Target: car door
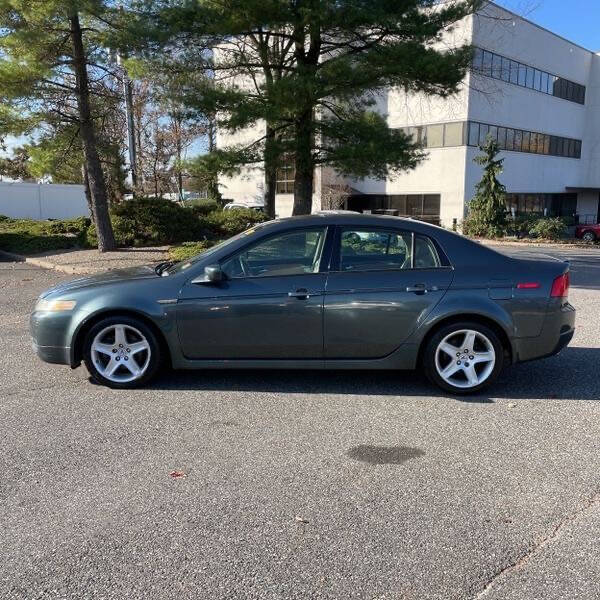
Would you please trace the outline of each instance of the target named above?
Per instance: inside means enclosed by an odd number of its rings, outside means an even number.
[[[327,226],[290,230],[263,238],[221,261],[221,269],[224,275],[224,281],[210,284],[188,282],[182,291],[177,307],[177,322],[183,354],[190,359],[323,359],[323,328],[322,324],[323,296],[326,278],[325,266],[325,249],[331,251],[332,239],[327,240]]]
[[[377,358],[386,356],[395,350],[410,336],[442,298],[452,281],[453,271],[433,241],[425,236],[416,235],[409,231],[371,227],[344,227],[337,230],[332,267],[328,277],[324,305],[324,342],[326,359],[362,358]]]

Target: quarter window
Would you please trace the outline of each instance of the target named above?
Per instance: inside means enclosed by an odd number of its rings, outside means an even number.
[[[430,239],[420,236],[415,236],[414,251],[414,268],[436,268],[441,266],[441,265],[438,253]]]
[[[296,275],[318,272],[326,234],[326,227],[317,229],[293,231],[271,237],[243,250],[227,260],[222,265],[223,272],[230,278]]]

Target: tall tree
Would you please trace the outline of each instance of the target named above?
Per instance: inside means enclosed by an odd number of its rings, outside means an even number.
[[[483,167],[482,179],[475,186],[475,196],[470,200],[468,208],[468,216],[463,226],[464,232],[471,235],[482,236],[501,237],[505,235],[507,226],[506,193],[506,188],[498,179],[503,170],[504,159],[498,157],[500,150],[498,144],[492,137],[488,135],[485,144],[479,147],[482,153],[474,158],[474,162]]]
[[[375,107],[377,95],[394,85],[408,91],[445,97],[457,91],[471,59],[471,47],[446,44],[443,36],[459,21],[478,8],[482,0],[269,0],[202,0],[178,3],[146,0],[144,15],[153,15],[153,24],[171,50],[166,59],[174,70],[202,69],[213,77],[196,80],[194,86],[182,84],[182,94],[197,110],[217,115],[217,127],[234,134],[261,124],[260,133],[252,140],[220,148],[200,161],[205,167],[232,173],[242,165],[267,163],[267,172],[280,156],[291,153],[295,156],[294,215],[311,212],[314,167],[326,164],[342,175],[384,178],[398,171],[414,168],[425,155],[403,132],[389,128],[385,118]]]
[[[98,234],[99,251],[113,250],[116,245],[109,216],[107,188],[98,150],[97,117],[93,111],[93,95],[105,93],[106,86],[100,85],[105,78],[113,75],[102,39],[104,26],[102,16],[108,9],[103,0],[0,0],[0,105],[11,107],[18,117],[3,123],[6,131],[22,130],[26,120],[28,132],[35,132],[56,121],[75,124],[81,143],[89,185],[93,216]]]

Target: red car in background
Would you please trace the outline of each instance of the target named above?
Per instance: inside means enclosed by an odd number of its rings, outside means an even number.
[[[577,225],[575,232],[575,236],[586,241],[591,242],[598,240],[600,240],[600,224],[586,224],[584,225]]]

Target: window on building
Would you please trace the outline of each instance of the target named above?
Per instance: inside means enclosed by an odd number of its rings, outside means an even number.
[[[527,66],[526,69],[526,87],[533,89],[534,87],[534,69],[531,67]]]
[[[486,143],[486,139],[489,131],[489,126],[485,124],[480,124],[479,127],[479,145],[483,145]]]
[[[510,128],[506,128],[506,150],[510,150],[510,151],[514,150],[514,130]]]
[[[518,84],[519,78],[519,63],[515,61],[511,60],[510,63],[510,72],[509,79],[510,83],[517,84]]]
[[[431,148],[436,148],[444,146],[444,124],[439,124],[437,125],[431,125],[427,126],[427,142],[426,147]]]
[[[498,145],[500,149],[506,149],[506,128],[502,127],[498,127],[497,130],[497,139]]]
[[[492,54],[492,77],[498,79],[502,79],[502,57],[496,54]]]
[[[276,191],[279,194],[290,194],[294,192],[295,167],[295,162],[293,156],[288,154],[283,157],[282,164],[277,170]]]
[[[449,147],[456,146],[460,146],[464,144],[463,137],[463,122],[459,122],[457,123],[449,123],[445,124],[444,137],[444,146]]]
[[[522,151],[522,131],[518,130],[514,130],[514,145],[513,147],[514,151],[518,151],[518,152]]]
[[[484,51],[480,48],[476,47],[474,51],[473,58],[472,66],[474,70],[481,70],[483,63],[483,57]]]
[[[545,71],[518,62],[497,54],[476,47],[472,64],[473,70],[487,76],[554,96],[581,104],[585,104],[585,86],[551,74]]]
[[[492,53],[489,52],[484,50],[481,71],[483,75],[490,76],[492,75],[492,65],[493,57]]]
[[[479,123],[473,122],[469,122],[469,130],[468,145],[473,146],[477,146],[479,142]]]
[[[521,151],[524,152],[530,152],[530,132],[526,131],[523,131],[522,134]]]
[[[423,196],[423,202],[422,215],[431,216],[439,216],[440,212],[440,194],[427,194]]]
[[[533,153],[538,153],[538,134],[533,132],[530,135],[530,146],[529,151]]]

